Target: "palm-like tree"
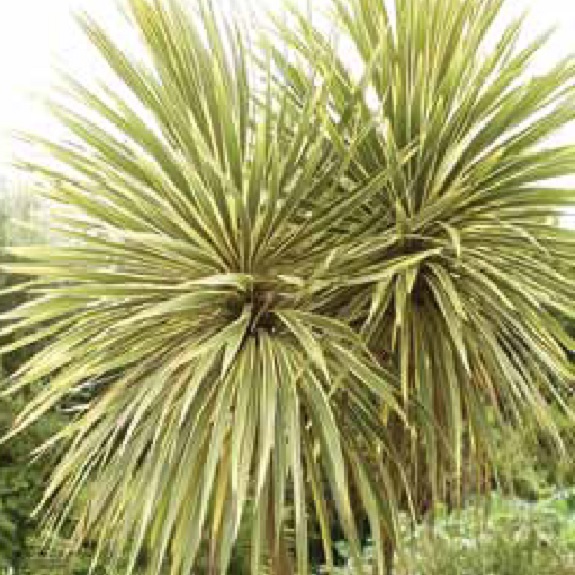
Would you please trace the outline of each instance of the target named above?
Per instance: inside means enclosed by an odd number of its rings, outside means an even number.
[[[82,26],[123,85],[124,98],[108,86],[94,91],[68,79],[64,96],[50,106],[70,134],[65,142],[33,138],[52,158],[44,163],[23,163],[43,181],[42,189],[58,213],[57,232],[69,241],[60,248],[30,247],[10,251],[28,262],[4,265],[5,270],[37,277],[29,286],[33,301],[3,316],[11,322],[2,333],[21,333],[20,345],[46,340],[46,346],[15,376],[13,390],[48,380],[42,391],[17,418],[15,434],[60,402],[89,396],[76,417],[51,443],[63,442],[66,450],[46,491],[47,527],[57,529],[81,495],[86,502],[72,541],[78,546],[88,537],[97,540],[96,558],[113,565],[128,553],[131,571],[144,547],[149,550],[150,572],[190,573],[201,550],[213,570],[225,573],[248,500],[253,531],[251,548],[254,574],[265,561],[278,574],[292,571],[286,536],[294,530],[298,573],[308,572],[308,502],[324,535],[326,562],[332,563],[327,492],[356,557],[360,553],[349,493],[353,483],[374,520],[388,512],[390,531],[393,527],[392,486],[385,467],[368,477],[363,446],[386,447],[382,412],[400,412],[393,377],[346,322],[345,294],[326,276],[334,252],[363,235],[360,215],[365,198],[379,192],[387,170],[358,187],[345,176],[353,150],[336,150],[327,141],[329,118],[324,107],[325,89],[312,87],[297,104],[276,94],[268,71],[257,68],[251,38],[218,16],[206,2],[192,16],[179,1],[130,1],[130,15],[147,53],[140,59],[126,55],[98,24],[84,17]]]
[[[346,67],[334,45],[298,13],[276,31],[291,51],[257,49],[251,35],[225,21],[204,2],[193,15],[176,0],[129,0],[130,17],[147,52],[140,60],[125,53],[95,21],[82,20],[86,32],[123,84],[123,96],[110,87],[94,91],[68,80],[68,98],[51,106],[71,135],[65,142],[34,138],[52,157],[46,164],[23,164],[44,181],[43,191],[59,209],[58,232],[70,240],[62,248],[17,248],[11,253],[28,261],[3,268],[36,277],[28,286],[35,300],[7,314],[4,334],[22,333],[21,346],[44,340],[46,344],[14,378],[13,390],[47,380],[43,390],[16,420],[15,434],[63,400],[90,395],[72,423],[54,439],[67,449],[45,493],[48,527],[57,528],[85,489],[84,510],[73,538],[76,546],[89,537],[98,540],[96,560],[116,560],[128,553],[131,571],[142,548],[150,550],[149,571],[188,575],[202,552],[211,570],[225,572],[241,523],[249,522],[253,573],[266,566],[274,573],[308,572],[308,522],[320,531],[328,569],[333,564],[330,523],[336,517],[350,543],[353,565],[360,571],[357,517],[366,515],[375,545],[377,571],[385,571],[387,543],[395,538],[398,509],[415,494],[416,507],[459,486],[464,456],[490,462],[492,427],[534,421],[553,432],[547,403],[561,401],[572,374],[562,349],[571,344],[551,311],[573,315],[573,234],[548,221],[574,202],[573,190],[543,182],[574,172],[575,149],[539,145],[575,116],[573,97],[574,62],[568,59],[543,76],[525,80],[524,72],[541,41],[518,53],[514,48],[520,25],[511,25],[495,49],[486,51],[486,35],[502,4],[500,0],[439,0],[398,2],[392,15],[384,2],[331,0],[338,19],[365,66],[358,80]],[[294,532],[296,566],[286,543]]]
[[[554,144],[553,135],[575,119],[575,59],[570,55],[539,76],[530,73],[530,65],[548,38],[545,34],[521,49],[517,48],[523,18],[510,23],[495,43],[494,28],[504,0],[447,0],[384,2],[330,0],[338,33],[336,41],[296,9],[289,14],[289,26],[278,19],[276,30],[292,49],[288,58],[278,49],[274,54],[284,89],[297,101],[308,87],[306,69],[316,69],[330,91],[329,106],[337,127],[332,142],[346,148],[351,140],[350,130],[365,132],[347,174],[358,185],[372,180],[384,167],[390,174],[382,195],[366,209],[370,238],[342,257],[354,270],[353,284],[362,288],[350,296],[350,323],[376,355],[389,356],[399,376],[406,409],[407,421],[389,421],[388,429],[407,467],[417,510],[425,510],[432,498],[459,495],[465,458],[488,467],[495,455],[494,429],[535,423],[559,439],[548,408],[550,401],[563,405],[574,376],[564,352],[575,344],[555,318],[559,315],[573,316],[573,232],[556,226],[560,214],[575,202],[575,191],[560,178],[574,174],[575,146]]]

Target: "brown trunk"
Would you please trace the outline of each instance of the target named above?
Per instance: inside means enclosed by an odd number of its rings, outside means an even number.
[[[284,540],[280,538],[280,539],[275,546],[275,549],[272,553],[272,575],[293,575],[294,573],[291,558],[286,548]]]
[[[384,541],[385,568],[385,575],[393,575],[393,565],[395,553],[395,546],[392,540],[388,536]]]
[[[294,571],[292,561],[284,540],[281,536],[281,531],[278,537],[276,537],[276,530],[275,509],[273,497],[273,489],[270,489],[270,494],[268,506],[268,520],[267,524],[268,534],[268,540],[271,562],[271,575],[294,575]]]

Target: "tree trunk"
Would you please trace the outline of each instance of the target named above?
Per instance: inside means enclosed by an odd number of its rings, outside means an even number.
[[[395,554],[395,547],[394,543],[392,539],[388,537],[384,541],[385,570],[385,575],[393,575],[393,566]]]
[[[272,550],[272,560],[271,569],[272,575],[293,575],[294,573],[292,562],[288,552],[284,541],[280,537],[280,539],[275,546],[275,550]]]
[[[294,571],[292,561],[284,540],[281,536],[281,531],[276,538],[276,526],[275,509],[273,495],[273,487],[270,492],[268,507],[268,520],[267,525],[269,550],[271,561],[271,575],[294,575]]]

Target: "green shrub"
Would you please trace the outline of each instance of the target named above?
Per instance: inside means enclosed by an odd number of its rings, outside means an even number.
[[[575,571],[575,491],[559,491],[552,497],[535,503],[513,498],[503,498],[498,495],[493,496],[490,501],[479,502],[460,511],[447,514],[444,510],[440,510],[433,526],[422,523],[412,527],[405,521],[403,525],[404,549],[396,558],[394,575],[573,575]],[[364,552],[366,568],[371,568],[372,549],[368,546]],[[350,573],[346,567],[338,571],[342,575]],[[340,549],[342,555],[346,556],[346,548],[343,544]]]
[[[406,551],[400,559],[396,575],[560,575],[575,572],[575,542],[573,538],[573,520],[572,509],[568,514],[562,509],[548,504],[540,505],[531,505],[520,500],[496,500],[494,508],[488,518],[482,517],[481,508],[473,508],[439,522],[434,529],[420,527],[414,532]]]

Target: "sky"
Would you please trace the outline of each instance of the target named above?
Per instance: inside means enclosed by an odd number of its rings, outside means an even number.
[[[74,13],[83,10],[97,18],[118,35],[124,34],[123,22],[117,7],[117,0],[0,0],[0,173],[11,157],[14,147],[13,130],[20,130],[38,132],[53,129],[47,115],[38,103],[39,96],[50,92],[57,80],[57,69],[62,68],[80,78],[90,79],[106,71],[85,40],[74,18]],[[524,11],[529,11],[523,35],[525,42],[550,27],[557,27],[538,64],[542,69],[570,52],[575,54],[575,2],[571,0],[507,0],[500,25]],[[228,10],[241,4],[249,6],[270,6],[282,0],[214,0]],[[575,141],[575,124],[561,139]]]

